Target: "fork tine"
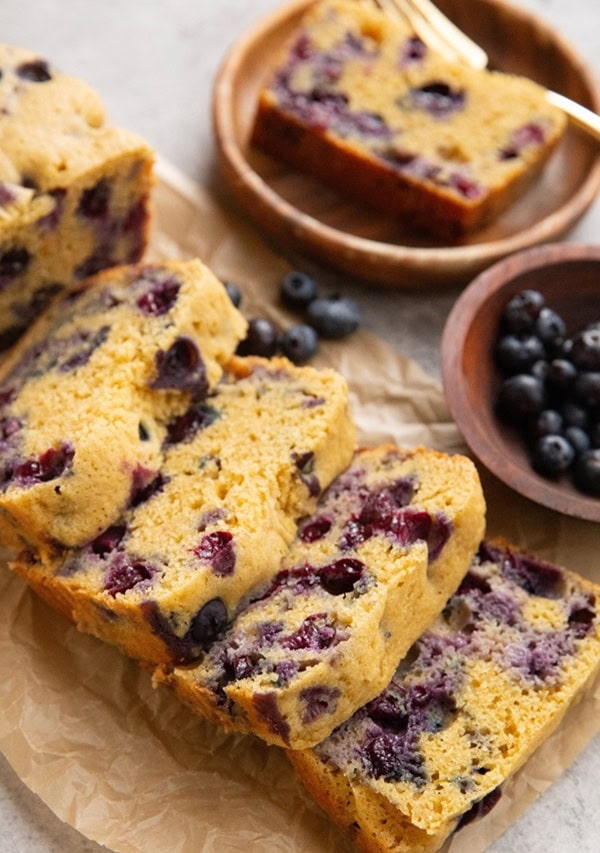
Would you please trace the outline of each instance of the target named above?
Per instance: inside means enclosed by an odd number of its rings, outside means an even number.
[[[488,57],[484,50],[448,19],[431,0],[396,0],[397,3],[403,2],[419,13],[444,41],[451,45],[454,50],[469,66],[482,69],[488,65]]]
[[[428,18],[416,5],[407,0],[374,0],[377,7],[389,16],[402,20],[410,25],[425,44],[451,61],[464,61],[459,51],[456,50],[452,43],[441,34],[431,23]]]

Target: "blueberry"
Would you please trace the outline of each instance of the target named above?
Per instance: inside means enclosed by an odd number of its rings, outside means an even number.
[[[337,295],[313,300],[307,308],[307,322],[324,338],[336,339],[346,337],[356,330],[360,321],[360,315],[358,307],[353,300]]]
[[[101,219],[107,214],[109,201],[110,191],[109,183],[105,178],[101,178],[93,187],[84,190],[81,196],[78,207],[78,212],[84,216],[91,219]]]
[[[200,543],[193,551],[201,561],[209,564],[214,574],[220,576],[227,576],[233,574],[235,568],[236,558],[233,537],[230,531],[221,531],[217,530],[207,534],[203,537]]]
[[[142,313],[151,316],[160,316],[166,314],[172,308],[176,301],[181,285],[174,277],[170,279],[166,279],[153,283],[151,287],[137,299],[136,305]]]
[[[557,477],[568,469],[573,462],[575,455],[574,447],[562,435],[547,435],[541,437],[535,445],[533,455],[533,466],[540,473],[549,477]]]
[[[461,89],[453,89],[444,81],[433,81],[425,85],[411,90],[410,95],[412,103],[417,107],[427,112],[435,118],[443,118],[464,108],[465,98],[465,92]]]
[[[573,447],[577,456],[589,449],[591,445],[590,437],[588,435],[584,430],[576,426],[569,426],[564,431],[564,436]]]
[[[544,359],[539,359],[532,364],[529,371],[533,376],[535,376],[544,382],[548,377],[550,367],[549,363]]]
[[[106,574],[104,581],[104,587],[107,593],[113,597],[128,591],[141,584],[151,581],[155,573],[155,569],[141,561],[130,558],[123,554],[119,553],[114,561],[112,566]]]
[[[290,309],[300,311],[304,311],[311,302],[319,296],[319,286],[315,279],[303,272],[299,271],[293,271],[286,274],[281,281],[280,286],[280,295],[283,303]]]
[[[126,532],[126,527],[123,525],[115,525],[108,528],[93,540],[90,546],[93,553],[103,557],[110,552],[115,550],[123,538]]]
[[[208,601],[199,611],[193,619],[188,633],[192,639],[204,648],[208,647],[226,627],[228,618],[226,608],[222,600],[218,597]]]
[[[543,410],[545,403],[545,393],[544,384],[537,378],[528,374],[517,374],[504,381],[498,397],[498,407],[500,414],[508,419],[514,419],[521,420],[526,417],[539,414]]]
[[[589,433],[592,447],[596,448],[600,448],[600,420],[592,425]]]
[[[535,323],[535,332],[540,339],[545,343],[561,343],[567,330],[564,321],[557,312],[552,309],[547,307],[543,307],[538,316]]]
[[[600,449],[596,448],[585,452],[578,459],[575,467],[574,476],[577,487],[583,491],[595,495],[600,495]]]
[[[237,350],[238,355],[246,356],[253,355],[269,358],[273,356],[277,352],[278,344],[278,334],[275,325],[267,318],[252,318],[249,322],[246,336],[244,340],[239,343]]]
[[[27,249],[23,248],[12,248],[3,253],[0,257],[0,288],[7,284],[23,272],[29,264],[31,256]]]
[[[235,283],[231,281],[224,281],[223,284],[228,295],[234,307],[239,308],[241,304],[242,300],[242,292],[239,286]]]
[[[312,542],[320,540],[328,533],[332,526],[332,520],[324,516],[318,516],[310,519],[300,530],[299,537],[302,542]]]
[[[544,296],[540,292],[530,289],[522,291],[514,296],[508,303],[503,314],[503,318],[507,329],[512,332],[521,332],[529,330],[532,328],[545,302]]]
[[[538,336],[526,333],[504,335],[499,341],[496,352],[497,361],[504,372],[514,374],[526,372],[538,361],[545,358],[546,352],[543,344]]]
[[[544,409],[538,416],[533,426],[533,435],[537,438],[551,434],[557,434],[561,432],[563,427],[563,419],[561,415],[558,411],[551,409]]]
[[[570,401],[566,401],[561,408],[565,426],[577,426],[586,429],[589,423],[589,417],[585,408]]]
[[[575,380],[573,388],[573,392],[576,400],[584,406],[591,407],[600,405],[600,371],[581,373]]]
[[[39,456],[30,458],[16,466],[13,472],[13,476],[21,485],[30,486],[39,482],[46,482],[59,477],[70,467],[74,459],[75,451],[71,444],[65,443],[56,448],[50,448]]]
[[[38,59],[20,64],[16,69],[17,76],[25,80],[32,82],[45,82],[50,80],[52,76],[49,69],[48,62],[42,59]]]
[[[352,591],[356,582],[360,580],[366,568],[364,564],[359,560],[351,558],[341,558],[319,569],[319,579],[322,587],[333,596],[341,595]]]
[[[295,364],[301,365],[307,362],[314,356],[317,351],[318,345],[318,336],[314,328],[306,324],[297,324],[289,328],[280,336],[279,345],[281,352]]]
[[[558,392],[562,392],[572,384],[577,375],[577,369],[571,361],[561,358],[555,358],[549,364],[546,378],[550,387]]]
[[[195,342],[191,338],[183,337],[176,338],[167,351],[159,350],[156,354],[156,378],[151,386],[158,389],[176,389],[190,391],[198,398],[206,396],[208,389],[205,366]]]
[[[572,337],[572,344],[571,359],[575,365],[581,369],[595,371],[600,369],[600,327],[590,325],[583,331]]]

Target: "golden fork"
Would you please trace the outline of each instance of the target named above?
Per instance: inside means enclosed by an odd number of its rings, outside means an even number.
[[[389,16],[399,18],[410,24],[422,41],[452,61],[458,61],[475,68],[485,68],[488,63],[488,57],[484,50],[451,22],[430,0],[366,0]],[[600,143],[600,115],[568,98],[554,91],[546,90],[546,99],[566,114],[572,124],[579,128]]]

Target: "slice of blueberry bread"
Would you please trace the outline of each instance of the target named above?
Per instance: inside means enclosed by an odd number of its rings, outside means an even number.
[[[220,377],[222,367],[245,334],[246,322],[233,306],[221,282],[198,260],[117,267],[100,273],[80,288],[59,296],[13,348],[0,368],[0,542],[10,547],[43,551],[86,544],[109,526],[156,476],[163,460],[163,446],[171,419],[184,413],[193,401],[201,401]]]
[[[600,665],[599,587],[582,578],[516,550],[501,542],[482,544],[462,584],[433,625],[419,639],[386,688],[315,749],[287,753],[305,783],[321,805],[367,851],[436,851],[450,833],[490,810],[501,796],[501,786],[547,737]]]
[[[267,360],[234,358],[216,389],[203,401],[194,401],[168,423],[162,442],[164,458],[160,471],[148,472],[129,496],[129,510],[83,548],[66,552],[54,561],[37,562],[24,552],[13,566],[38,591],[67,614],[82,629],[115,644],[134,657],[155,665],[194,662],[223,630],[250,589],[263,585],[274,575],[295,534],[297,519],[313,511],[322,489],[348,465],[354,449],[354,426],[349,414],[346,381],[334,371],[295,367],[284,359]]]
[[[407,26],[361,3],[330,0],[312,5],[288,44],[271,80],[260,93],[252,140],[255,145],[296,168],[312,174],[341,191],[444,239],[456,237],[491,220],[518,195],[539,171],[560,138],[566,123],[563,115],[547,103],[542,88],[525,78],[450,63],[427,47]]]
[[[0,46],[0,350],[9,347],[54,294],[72,282],[112,265],[138,262],[146,244],[152,176],[153,153],[138,136],[107,124],[104,109],[96,94],[85,84],[60,72],[36,53],[16,47]]]
[[[398,663],[421,632],[436,617],[464,575],[484,530],[484,502],[477,472],[470,460],[423,449],[408,451],[388,445],[357,452],[350,467],[336,479],[322,497],[315,513],[301,522],[296,539],[272,581],[241,610],[224,636],[216,641],[196,667],[158,670],[154,679],[169,683],[189,705],[230,729],[255,732],[267,741],[299,749],[316,744],[388,683]]]

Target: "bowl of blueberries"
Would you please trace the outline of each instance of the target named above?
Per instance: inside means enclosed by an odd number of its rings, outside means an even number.
[[[509,256],[480,274],[460,295],[446,321],[441,344],[441,370],[444,389],[451,413],[473,453],[492,473],[517,492],[558,512],[593,521],[600,521],[600,245],[547,244]]]

